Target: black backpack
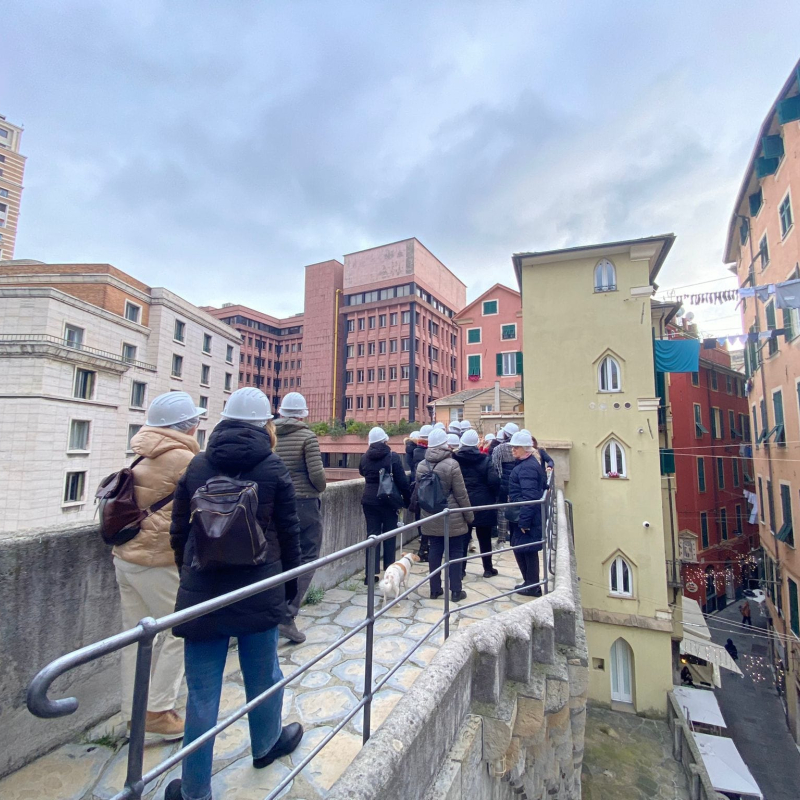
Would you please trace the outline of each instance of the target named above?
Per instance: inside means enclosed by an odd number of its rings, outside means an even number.
[[[404,506],[403,496],[395,483],[392,470],[392,454],[390,453],[388,457],[388,466],[380,468],[377,493],[377,499],[393,508],[398,510]]]
[[[265,563],[267,556],[267,540],[263,529],[257,520],[258,502],[258,486],[256,482],[238,479],[220,475],[210,479],[194,493],[191,502],[191,532],[194,538],[194,554],[191,567],[201,571],[234,566],[255,566]]]
[[[418,505],[422,509],[431,514],[440,512],[448,507],[448,494],[444,489],[440,478],[433,467],[421,475],[417,471],[416,487],[415,491]]]

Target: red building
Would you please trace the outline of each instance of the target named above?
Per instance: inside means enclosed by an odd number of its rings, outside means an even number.
[[[725,349],[701,349],[699,373],[670,373],[669,397],[675,458],[677,523],[680,541],[684,593],[697,601],[706,613],[723,608],[737,597],[755,570],[755,558],[759,545],[757,524],[750,524],[751,507],[745,494],[754,492],[749,418],[744,375],[731,367],[731,356]]]

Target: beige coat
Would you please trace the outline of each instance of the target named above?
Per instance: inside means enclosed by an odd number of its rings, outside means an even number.
[[[131,445],[136,455],[146,457],[134,469],[135,497],[140,508],[147,508],[172,492],[192,459],[200,451],[196,437],[167,428],[145,426],[132,438]],[[143,521],[140,531],[135,538],[123,545],[114,547],[113,554],[124,561],[148,567],[162,567],[175,565],[175,557],[170,544],[170,531],[172,502]]]
[[[471,506],[460,467],[449,449],[443,447],[427,448],[424,460],[417,465],[416,478],[417,482],[422,475],[432,470],[439,476],[443,490],[448,494],[448,507],[452,509]],[[449,515],[449,533],[451,537],[467,534],[473,521],[473,511]],[[444,537],[444,516],[433,521],[422,526],[422,533],[429,536]],[[421,509],[423,519],[431,514],[427,512]]]

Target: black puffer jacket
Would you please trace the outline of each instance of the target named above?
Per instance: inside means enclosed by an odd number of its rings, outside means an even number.
[[[492,466],[489,456],[481,453],[477,447],[462,447],[454,453],[454,457],[459,464],[470,501],[470,505],[475,506],[493,504],[497,502],[497,496],[500,486],[500,479],[496,471]],[[497,518],[496,509],[474,512],[474,526],[496,526]]]
[[[414,466],[413,457],[417,444],[414,440],[409,438],[405,440],[405,461],[406,469],[413,472]]]
[[[411,478],[412,484],[415,480],[416,472],[418,465],[424,461],[427,450],[427,444],[423,445],[417,444],[413,452],[411,471]]]
[[[287,469],[279,457],[272,452],[269,433],[244,422],[224,420],[216,428],[209,439],[206,451],[194,457],[177,486],[173,508],[170,540],[181,575],[175,610],[180,610],[300,566],[299,526],[293,485]],[[257,482],[259,503],[258,519],[265,531],[268,543],[268,558],[262,566],[236,567],[202,572],[192,568],[194,544],[190,523],[190,503],[194,493],[210,479],[221,474]],[[240,636],[264,631],[282,622],[286,614],[285,597],[287,591],[283,585],[176,627],[174,635],[197,640],[228,636]]]
[[[509,479],[509,502],[516,502],[541,499],[547,487],[547,479],[545,470],[536,458],[532,455],[524,459],[517,461]],[[520,515],[518,523],[518,527],[529,532],[532,541],[542,541],[542,506],[538,505],[520,507]]]
[[[404,504],[408,505],[410,497],[410,489],[408,480],[399,456],[393,452],[385,442],[371,444],[361,459],[359,469],[360,474],[365,478],[365,487],[361,501],[363,505],[377,506],[384,505],[383,501],[377,498],[380,469],[391,467],[394,481],[403,496]]]

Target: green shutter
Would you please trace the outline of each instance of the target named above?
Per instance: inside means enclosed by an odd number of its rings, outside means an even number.
[[[762,138],[762,150],[764,158],[781,158],[784,154],[784,145],[782,137],[779,135],[774,135],[770,136],[766,136]]]
[[[740,226],[740,242],[742,246],[747,242],[749,229],[748,225],[747,220],[743,220]]]
[[[761,188],[756,192],[748,196],[750,215],[752,216],[757,216],[763,202],[763,194]]]
[[[782,309],[783,319],[783,325],[785,338],[787,341],[794,338],[793,322],[792,317],[792,309]]]
[[[774,330],[776,327],[776,322],[774,304],[770,302],[766,307],[765,311],[766,315],[767,326],[770,330]]]
[[[662,448],[660,451],[660,457],[661,473],[662,475],[675,473],[675,457],[674,450],[670,448]]]
[[[796,583],[791,579],[787,579],[788,584],[790,619],[791,630],[800,637],[800,608],[798,604],[798,588]]]
[[[480,355],[469,355],[468,358],[468,376],[480,376]]]
[[[778,103],[778,119],[780,124],[786,124],[793,121],[800,120],[800,94],[786,99]]]
[[[769,158],[761,157],[756,160],[756,176],[760,179],[773,174],[777,171],[779,164],[779,159],[775,157]]]
[[[499,377],[503,375],[503,353],[498,353],[496,357],[496,373]]]
[[[517,351],[516,356],[516,371],[517,375],[523,375],[523,355],[521,351]]]

